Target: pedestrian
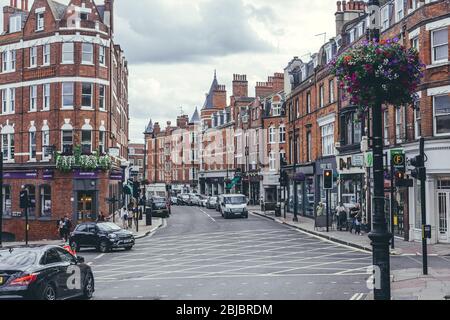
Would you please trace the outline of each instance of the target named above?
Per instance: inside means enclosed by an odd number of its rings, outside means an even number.
[[[351,234],[354,228],[356,231],[356,222],[358,214],[360,214],[360,206],[358,202],[350,211],[350,216],[352,220],[352,224],[350,230],[350,232]]]
[[[105,222],[105,220],[106,220],[104,215],[101,211],[97,218],[97,222]]]
[[[72,223],[70,219],[69,219],[67,215],[64,220],[63,233],[65,242],[67,242],[72,228]]]
[[[338,228],[340,232],[345,225],[347,221],[347,212],[345,207],[341,201],[338,206],[336,208],[336,212],[338,227]]]
[[[324,213],[324,204],[321,202],[320,202],[316,209],[317,212],[317,216],[322,216]]]
[[[61,219],[57,221],[57,228],[59,236],[61,240],[64,240],[64,218],[61,218]]]
[[[359,235],[363,235],[361,233],[361,213],[358,213],[356,217],[355,218],[355,234]]]
[[[120,219],[121,217],[123,229],[127,230],[128,228],[128,212],[126,208],[122,206],[120,214]]]
[[[132,229],[133,225],[133,220],[134,216],[133,209],[129,210],[127,215],[128,221],[128,229]]]

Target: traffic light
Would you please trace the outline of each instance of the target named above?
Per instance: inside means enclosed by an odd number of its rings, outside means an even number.
[[[23,209],[27,209],[29,207],[29,203],[28,192],[25,190],[20,192],[20,208]]]
[[[333,189],[333,183],[334,185],[333,176],[333,170],[324,170],[324,189],[327,190]]]
[[[410,159],[410,165],[416,168],[411,171],[411,175],[413,178],[424,181],[426,178],[425,163],[423,155],[419,155],[414,158]]]
[[[140,186],[139,182],[135,181],[134,183],[133,181],[133,196],[135,199],[139,199],[140,194],[141,190],[140,191]]]

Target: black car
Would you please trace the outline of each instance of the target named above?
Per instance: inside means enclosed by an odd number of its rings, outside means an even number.
[[[167,200],[165,198],[161,197],[153,197],[150,204],[152,217],[167,218],[169,218],[171,213],[171,209],[169,204]]]
[[[21,297],[30,300],[56,300],[80,297],[86,299],[91,299],[95,290],[94,287],[94,277],[90,266],[84,263],[84,258],[80,257],[76,257],[66,250],[57,246],[38,246],[34,247],[22,247],[6,249],[0,249],[0,297],[7,298]]]
[[[135,238],[131,232],[120,228],[116,224],[108,222],[101,222],[99,223],[83,223],[77,226],[70,236],[69,242],[71,247],[77,252],[79,252],[80,248],[95,248],[100,252],[105,253],[117,248],[123,248],[130,251],[135,244]]]

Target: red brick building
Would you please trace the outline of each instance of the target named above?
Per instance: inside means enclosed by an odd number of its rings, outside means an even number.
[[[66,215],[77,221],[95,219],[99,211],[108,214],[118,206],[107,202],[107,198],[121,199],[122,171],[120,167],[128,157],[128,67],[121,47],[113,42],[114,28],[114,0],[107,0],[100,5],[88,0],[72,0],[67,6],[51,0],[35,0],[32,7],[28,9],[28,1],[22,1],[19,9],[17,1],[12,0],[9,6],[4,7],[4,33],[0,37],[0,93],[2,104],[0,119],[2,151],[4,156],[3,193],[4,231],[9,238],[23,240],[25,227],[22,211],[19,207],[19,193],[23,185],[28,190],[33,208],[29,208],[31,240],[56,238],[56,221]],[[97,162],[104,161],[103,166]]]
[[[145,144],[134,143],[130,143],[132,144],[129,144],[129,157],[128,159],[130,163],[131,177],[136,177],[137,181],[142,182],[144,179],[144,169],[145,152],[146,152],[145,148]]]

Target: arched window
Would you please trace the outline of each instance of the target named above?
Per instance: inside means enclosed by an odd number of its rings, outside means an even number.
[[[36,214],[36,187],[33,185],[26,185],[25,188],[26,189],[28,190],[29,200],[29,206],[28,210],[29,216],[30,216],[34,217]]]
[[[67,155],[72,154],[73,150],[73,126],[67,123],[62,126],[61,140],[62,152]]]
[[[81,143],[82,153],[85,154],[91,154],[92,152],[92,131],[93,129],[91,125],[87,124],[86,124],[82,127],[81,138]]]
[[[40,194],[40,215],[43,217],[49,217],[53,214],[51,212],[52,204],[51,191],[51,187],[48,185],[42,185],[39,192]]]
[[[1,134],[2,138],[1,140],[2,144],[2,150],[5,162],[10,161],[14,161],[14,153],[15,149],[14,144],[14,129],[11,125],[7,125],[2,128]]]

